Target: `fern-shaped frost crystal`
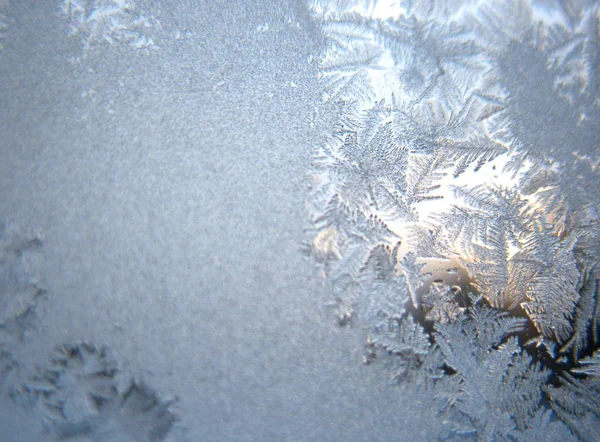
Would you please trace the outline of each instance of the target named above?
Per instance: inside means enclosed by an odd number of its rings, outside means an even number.
[[[535,426],[547,421],[568,440],[570,429],[584,440],[597,423],[595,355],[600,341],[598,292],[600,244],[600,160],[597,131],[600,121],[599,32],[600,14],[597,2],[567,1],[554,4],[517,0],[506,2],[397,2],[384,8],[382,2],[346,2],[315,0],[311,6],[329,44],[320,62],[325,108],[338,111],[337,122],[315,157],[316,186],[312,188],[313,246],[336,300],[340,322],[347,323],[359,317],[368,330],[371,355],[384,354],[396,362],[390,364],[395,378],[435,388],[447,409],[463,417],[455,434],[476,434],[479,440],[549,439]],[[434,262],[455,262],[468,281],[439,271],[428,274]],[[563,385],[543,388],[552,371],[563,380]]]

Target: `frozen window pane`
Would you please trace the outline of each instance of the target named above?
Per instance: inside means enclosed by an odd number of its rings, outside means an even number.
[[[9,440],[183,441],[210,440],[593,440],[600,424],[598,264],[599,242],[599,6],[597,1],[478,1],[312,0],[287,2],[110,0],[28,1],[0,0],[0,349],[0,432]]]

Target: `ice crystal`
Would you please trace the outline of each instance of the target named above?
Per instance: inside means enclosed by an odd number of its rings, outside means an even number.
[[[526,321],[483,307],[474,307],[471,312],[450,323],[436,325],[436,341],[441,350],[444,362],[456,372],[444,382],[449,385],[438,393],[445,401],[447,407],[456,406],[463,414],[467,415],[476,429],[479,439],[486,440],[501,437],[513,428],[525,429],[539,406],[541,399],[540,387],[550,373],[538,368],[527,354],[522,352],[516,339],[506,337],[521,331]],[[489,414],[490,409],[499,410],[499,415]]]
[[[599,97],[598,50],[600,14],[597,2],[576,0],[553,3],[513,0],[505,3],[464,1],[440,5],[436,2],[357,2],[313,1],[312,8],[330,44],[321,59],[325,104],[340,113],[331,135],[316,154],[315,166],[321,185],[313,188],[314,202],[311,206],[316,240],[327,257],[326,274],[344,324],[357,314],[369,323],[369,363],[382,353],[394,361],[391,365],[395,378],[433,385],[449,411],[454,410],[468,422],[457,425],[457,433],[475,432],[479,440],[551,438],[537,427],[546,422],[567,438],[573,437],[559,419],[584,440],[598,424],[597,382],[598,322],[600,156],[598,152]],[[442,280],[425,284],[424,263],[432,259],[458,263],[471,284],[453,287]],[[376,228],[369,228],[364,219],[377,219]],[[546,387],[551,374],[556,387]],[[443,366],[446,376],[436,375]]]
[[[155,18],[145,16],[138,13],[134,2],[125,0],[65,0],[60,3],[61,11],[68,23],[71,35],[77,35],[81,37],[83,44],[83,55],[86,56],[93,45],[99,43],[107,43],[112,46],[119,44],[126,44],[137,49],[150,47],[155,44],[151,31],[156,24]]]
[[[71,440],[75,438],[86,438],[86,440],[120,440],[163,441],[175,422],[175,417],[169,409],[170,402],[161,400],[154,391],[142,383],[124,380],[122,374],[113,360],[109,357],[107,349],[97,347],[87,342],[71,345],[65,345],[58,348],[48,367],[39,370],[38,374],[32,376],[12,395],[14,404],[20,407],[26,412],[42,412],[44,428],[58,440]]]
[[[0,329],[4,335],[9,334],[15,338],[20,339],[28,323],[28,319],[32,314],[38,297],[42,292],[39,269],[42,241],[37,235],[26,235],[4,225],[0,225]]]
[[[565,423],[583,440],[594,440],[600,425],[600,402],[599,398],[600,390],[600,351],[596,351],[592,356],[580,360],[577,367],[568,372],[562,373],[560,387],[550,386],[546,388],[546,392],[551,402],[552,408]]]
[[[434,283],[422,301],[422,308],[426,314],[425,318],[428,322],[445,324],[455,320],[464,313],[465,307],[461,306],[457,299],[457,290],[460,291],[460,287],[456,289],[447,285]]]
[[[405,355],[403,356],[423,355],[427,354],[431,345],[422,327],[415,323],[411,315],[401,318],[390,318],[382,323],[373,334],[373,342],[391,353]]]
[[[404,284],[404,277],[396,274],[398,245],[392,249],[386,246],[379,246],[374,248],[360,274],[359,279],[361,290],[359,297],[355,302],[355,309],[361,318],[370,322],[374,321],[379,317],[399,317],[404,313],[405,304],[409,297]]]

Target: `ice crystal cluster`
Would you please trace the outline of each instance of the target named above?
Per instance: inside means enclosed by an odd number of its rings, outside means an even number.
[[[42,251],[43,243],[41,235],[24,233],[13,227],[0,225],[0,425],[3,429],[2,440],[29,440],[160,441],[165,439],[176,419],[170,408],[171,402],[160,398],[151,388],[128,377],[109,356],[108,350],[85,342],[56,347],[45,367],[34,367],[29,353],[36,351],[30,337],[35,334],[37,323],[35,314],[39,298],[44,292],[39,270],[43,258]]]
[[[115,362],[111,360],[106,349],[97,347],[88,343],[78,343],[73,345],[65,345],[57,348],[47,368],[39,369],[35,375],[30,376],[22,386],[12,391],[11,396],[15,408],[22,413],[28,413],[38,418],[42,435],[54,440],[70,440],[163,441],[176,420],[169,408],[171,402],[160,399],[156,393],[144,384],[133,381],[126,381]]]
[[[0,224],[0,348],[7,352],[12,343],[21,340],[34,313],[38,297],[43,293],[42,285],[39,274],[39,266],[42,258],[41,253],[42,241],[39,235],[22,233],[12,227]]]
[[[328,42],[320,59],[323,105],[339,115],[327,139],[317,148],[310,178],[312,230],[309,249],[319,264],[333,297],[339,322],[366,328],[369,363],[382,358],[389,363],[395,380],[433,391],[440,399],[440,410],[449,414],[456,425],[444,437],[463,436],[486,440],[549,440],[594,440],[600,429],[600,310],[598,295],[600,236],[598,213],[600,208],[600,77],[600,5],[592,1],[454,1],[445,2],[339,1],[313,1],[310,7]]]
[[[64,440],[117,441],[160,441],[165,440],[177,419],[170,409],[173,401],[163,399],[151,388],[145,384],[128,378],[111,358],[106,348],[99,348],[89,342],[58,346],[46,366],[37,368],[25,366],[2,349],[1,353],[0,392],[3,396],[0,420],[5,428],[7,440],[43,440],[60,441]]]
[[[154,17],[147,17],[139,13],[134,2],[125,0],[63,0],[60,5],[61,13],[66,20],[70,28],[70,34],[81,37],[83,45],[83,57],[86,57],[94,44],[107,43],[112,46],[125,44],[137,49],[151,47],[156,44],[151,33],[158,22]]]

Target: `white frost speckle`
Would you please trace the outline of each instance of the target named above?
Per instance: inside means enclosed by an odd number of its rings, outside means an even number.
[[[256,31],[258,33],[265,33],[269,31],[269,25],[270,24],[267,23],[257,26]]]

